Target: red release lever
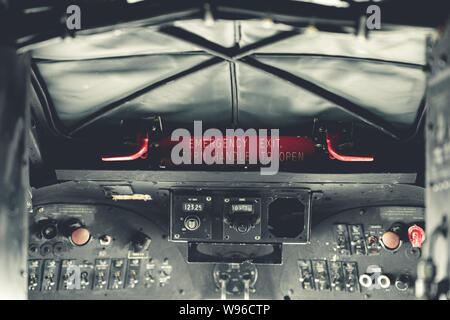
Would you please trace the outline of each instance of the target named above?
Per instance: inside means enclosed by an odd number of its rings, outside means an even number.
[[[334,148],[334,144],[337,142],[338,136],[337,134],[331,134],[327,133],[326,137],[327,145],[331,160],[332,159],[336,159],[341,161],[350,162],[352,161],[357,162],[369,162],[374,161],[374,157],[369,156],[367,157],[356,156],[342,155],[336,152]]]
[[[414,225],[408,229],[408,236],[411,243],[414,248],[421,248],[423,243],[424,242],[426,237],[425,232],[420,226]]]
[[[139,158],[146,159],[148,155],[148,133],[147,133],[143,135],[139,134],[137,138],[137,142],[139,146],[139,148],[137,152],[133,154],[129,155],[112,157],[102,157],[102,161],[130,161],[135,160]]]

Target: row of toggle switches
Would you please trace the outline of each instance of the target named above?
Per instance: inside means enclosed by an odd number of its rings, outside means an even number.
[[[360,291],[358,281],[358,270],[356,262],[332,261],[328,263],[326,260],[302,260],[298,260],[299,281],[303,289],[308,290],[329,291],[346,292],[351,293]]]
[[[128,259],[118,258],[116,259],[98,259],[93,263],[88,261],[78,262],[75,260],[39,260],[37,259],[28,261],[28,287],[30,292],[37,291],[51,292],[58,290],[112,290],[142,288],[149,288],[157,286],[162,287],[169,283],[172,272],[172,268],[167,258],[161,262],[152,258],[144,259]]]

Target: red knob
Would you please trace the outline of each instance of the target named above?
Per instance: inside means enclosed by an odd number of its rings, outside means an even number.
[[[425,232],[422,228],[416,225],[412,225],[408,230],[408,236],[411,243],[414,248],[421,248],[423,243],[424,242],[426,237]]]

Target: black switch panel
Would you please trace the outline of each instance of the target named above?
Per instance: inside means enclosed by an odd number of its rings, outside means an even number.
[[[315,288],[315,283],[313,275],[313,272],[310,260],[299,260],[298,263],[298,267],[300,275],[299,280],[301,285],[303,289],[308,290],[314,290]]]
[[[41,280],[42,268],[42,260],[29,260],[28,263],[28,290],[31,291],[40,291],[41,287],[41,283],[42,279]]]
[[[338,254],[345,255],[350,255],[351,251],[350,250],[349,238],[347,226],[344,224],[335,224],[334,227],[334,234],[336,250]]]
[[[365,237],[363,229],[363,226],[358,224],[348,225],[350,241],[351,249],[352,254],[359,255],[366,255],[366,248]]]
[[[340,292],[344,292],[345,290],[344,273],[342,265],[342,262],[338,261],[330,261],[329,264],[330,275],[331,287],[332,291]]]
[[[125,259],[112,259],[111,262],[111,267],[109,283],[109,289],[112,290],[118,290],[123,288],[124,287],[125,267]]]
[[[313,260],[312,262],[314,278],[316,288],[320,291],[329,290],[331,289],[330,280],[327,265],[327,261],[325,260]]]
[[[110,260],[108,259],[97,259],[95,263],[95,270],[94,277],[93,290],[106,290],[108,286],[109,272],[110,264]]]

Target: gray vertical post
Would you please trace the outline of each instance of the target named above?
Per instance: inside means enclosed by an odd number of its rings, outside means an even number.
[[[428,106],[426,132],[426,217],[427,239],[425,243],[425,255],[433,259],[436,269],[435,283],[446,278],[450,280],[450,236],[445,237],[441,235],[432,237],[433,233],[437,235],[437,231],[445,225],[450,229],[450,107],[450,24],[433,45],[429,44],[429,61],[431,72],[428,83],[427,94]]]
[[[27,89],[29,85],[29,54],[17,55],[14,47],[0,44],[0,299],[27,299],[27,246],[28,238],[26,198],[29,186],[28,170],[27,135],[29,124],[29,113],[27,99]]]

